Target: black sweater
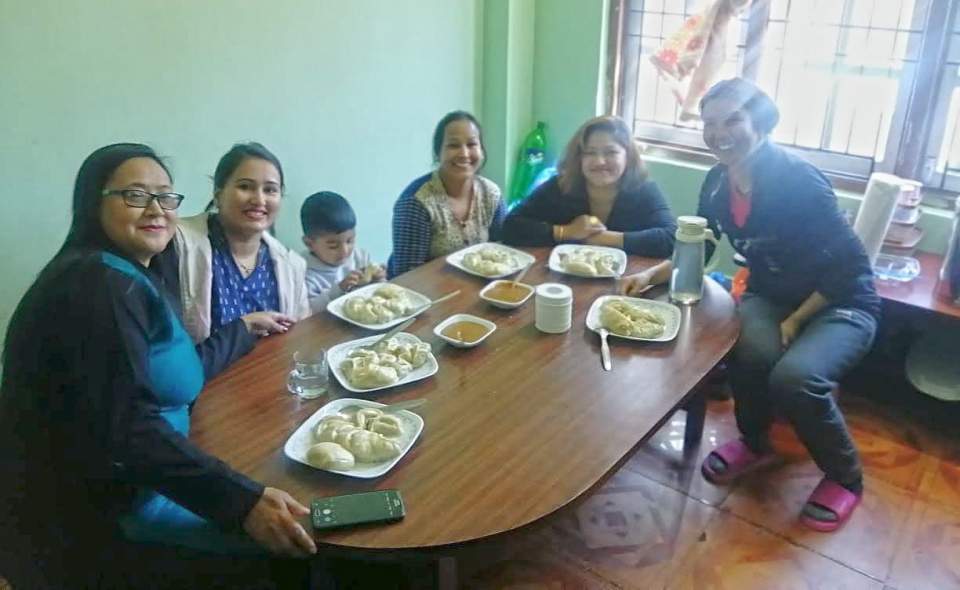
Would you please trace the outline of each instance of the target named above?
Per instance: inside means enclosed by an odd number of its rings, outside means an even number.
[[[605,225],[609,230],[623,233],[624,250],[629,254],[667,259],[672,253],[676,227],[675,219],[658,186],[652,181],[647,181],[635,191],[621,191],[617,196]],[[524,201],[511,211],[504,222],[503,235],[505,243],[520,246],[551,246],[556,244],[553,235],[553,226],[568,223],[578,216],[590,213],[589,200],[585,191],[568,194],[562,193],[556,176],[539,187]]]
[[[727,166],[717,165],[710,170],[703,184],[699,200],[698,215],[705,217],[717,237],[727,234],[734,249],[746,258],[750,272],[747,290],[785,305],[797,307],[815,291],[824,296],[830,304],[858,308],[876,317],[879,313],[880,303],[873,282],[872,270],[862,244],[842,215],[830,183],[817,168],[770,142],[759,147],[751,168],[752,180],[751,212],[743,228],[737,227],[732,220]]]
[[[5,347],[0,411],[0,542],[42,568],[85,570],[84,560],[102,560],[118,537],[117,517],[131,508],[131,501],[139,487],[154,489],[200,515],[228,528],[238,527],[263,492],[261,486],[196,448],[162,417],[156,396],[152,393],[147,365],[152,342],[172,316],[158,313],[158,296],[175,305],[176,298],[157,272],[144,271],[156,290],[105,264],[98,252],[61,256],[45,269],[20,303],[10,323]],[[206,376],[212,376],[252,348],[254,341],[238,320],[196,347]]]

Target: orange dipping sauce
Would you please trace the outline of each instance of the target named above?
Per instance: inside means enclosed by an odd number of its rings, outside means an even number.
[[[454,340],[460,340],[467,343],[471,343],[481,339],[489,332],[486,326],[467,320],[454,322],[443,328],[440,332],[445,336]]]
[[[532,290],[530,287],[522,284],[515,284],[509,281],[505,281],[497,284],[483,294],[488,298],[493,299],[507,303],[518,303],[528,296]]]

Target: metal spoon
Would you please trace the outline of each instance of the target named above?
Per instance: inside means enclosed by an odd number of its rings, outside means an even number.
[[[384,407],[378,408],[382,411],[391,413],[403,410],[410,410],[424,405],[427,401],[425,398],[419,398],[417,399],[409,400],[383,406]]]
[[[373,349],[377,346],[391,337],[399,333],[414,323],[417,317],[412,317],[391,329],[370,345],[365,346],[364,348]]]
[[[513,287],[516,287],[518,284],[524,277],[531,268],[532,268],[533,264],[532,263],[525,266],[520,272],[513,280],[512,283]]]
[[[599,334],[601,339],[601,354],[602,366],[605,371],[612,371],[612,365],[610,355],[610,351],[607,338],[609,334],[607,329],[601,327],[599,330]]]
[[[422,306],[413,313],[419,314],[436,304],[442,302],[459,295],[461,291],[459,289],[438,298],[434,299],[426,304]]]

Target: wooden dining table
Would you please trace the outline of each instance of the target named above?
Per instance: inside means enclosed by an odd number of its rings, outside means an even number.
[[[666,343],[637,342],[611,337],[612,371],[602,370],[599,337],[585,326],[586,311],[598,296],[616,293],[618,280],[574,277],[547,269],[548,248],[525,249],[537,259],[523,281],[532,285],[555,281],[573,288],[573,329],[561,334],[545,334],[534,326],[534,298],[516,310],[496,309],[477,297],[488,280],[465,273],[437,258],[393,281],[434,299],[457,289],[461,294],[424,312],[407,331],[431,344],[440,370],[425,380],[365,395],[348,392],[331,376],[328,396],[307,401],[287,392],[285,382],[294,352],[305,347],[326,347],[372,334],[324,312],[298,323],[288,334],[261,339],[254,351],[207,385],[193,411],[191,438],[199,446],[255,480],[287,491],[304,503],[318,497],[384,489],[399,489],[406,505],[406,518],[393,524],[314,533],[319,543],[341,548],[396,551],[443,548],[507,533],[549,516],[597,487],[676,411],[691,403],[699,385],[730,349],[738,335],[739,321],[732,298],[717,284],[707,278],[703,300],[683,308],[678,336]],[[353,396],[388,403],[423,397],[428,402],[416,410],[426,423],[420,438],[394,468],[377,479],[356,479],[308,467],[284,456],[283,445],[296,428],[331,399]],[[433,328],[453,313],[469,313],[495,322],[498,329],[476,348],[456,349],[433,335]],[[653,265],[655,260],[630,257],[628,273]],[[644,296],[664,300],[665,288],[657,287]]]

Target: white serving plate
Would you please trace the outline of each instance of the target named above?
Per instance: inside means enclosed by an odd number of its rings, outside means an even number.
[[[669,303],[640,298],[611,295],[599,296],[593,303],[588,311],[586,318],[586,326],[591,330],[598,333],[601,327],[600,318],[600,308],[607,300],[622,300],[658,313],[665,318],[665,329],[663,334],[656,338],[648,338],[625,336],[608,331],[610,336],[624,339],[637,341],[666,342],[672,340],[677,336],[682,318],[681,311],[677,306]]]
[[[340,369],[340,365],[352,349],[375,342],[382,336],[376,335],[369,337],[353,340],[336,345],[327,351],[328,366],[335,377],[345,389],[357,393],[368,393],[399,386],[427,378],[437,373],[439,367],[436,357],[430,352],[427,361],[394,384],[381,386],[369,389],[363,389],[353,386]],[[405,342],[422,342],[419,338],[414,335],[402,331],[393,337]]]
[[[467,273],[472,275],[490,279],[494,279],[507,277],[532,264],[536,261],[535,257],[525,252],[498,243],[484,242],[485,243],[476,244],[452,253],[446,257],[446,261],[453,266]],[[466,254],[486,248],[494,248],[504,250],[515,256],[519,265],[508,272],[494,275],[485,275],[478,272],[467,267],[463,264],[463,259]]]
[[[341,398],[329,402],[305,420],[289,438],[284,447],[284,452],[290,459],[318,469],[308,463],[306,457],[307,451],[314,443],[314,430],[319,421],[326,416],[335,414],[348,407],[357,406],[379,408],[385,405],[367,400],[348,398]],[[358,463],[349,470],[324,470],[330,472],[358,478],[375,478],[387,473],[408,452],[423,430],[424,422],[421,416],[406,410],[402,410],[391,413],[403,422],[404,435],[399,439],[401,451],[398,456],[390,460],[377,463]]]
[[[497,327],[495,323],[480,317],[468,314],[458,313],[447,318],[435,327],[433,331],[435,335],[455,347],[462,348],[470,348],[479,345],[495,331]],[[463,342],[447,336],[442,333],[442,330],[451,324],[459,321],[470,321],[484,326],[487,330],[486,334],[479,339],[471,342]]]
[[[385,330],[421,313],[432,300],[413,290],[401,286],[405,291],[409,300],[415,307],[414,313],[398,317],[386,322],[375,324],[365,324],[348,317],[344,311],[344,306],[347,299],[358,296],[368,298],[380,287],[389,283],[372,283],[344,294],[328,303],[326,311],[349,323],[368,329],[378,331]]]
[[[500,280],[496,280],[491,282],[479,292],[479,297],[483,300],[498,308],[507,309],[513,309],[518,308],[528,301],[535,291],[534,286],[523,283],[518,284],[529,288],[529,293],[521,300],[517,302],[508,302],[490,298],[487,293],[497,285],[503,283],[508,283],[511,281]]]
[[[627,267],[627,254],[622,250],[615,248],[600,246],[569,244],[561,244],[554,247],[549,257],[548,266],[553,271],[574,276],[590,278],[615,278],[621,276]],[[560,258],[560,254],[572,254],[574,251],[583,249],[593,250],[599,253],[608,254],[613,256],[617,270],[614,274],[599,274],[597,275],[574,272],[564,269]]]

